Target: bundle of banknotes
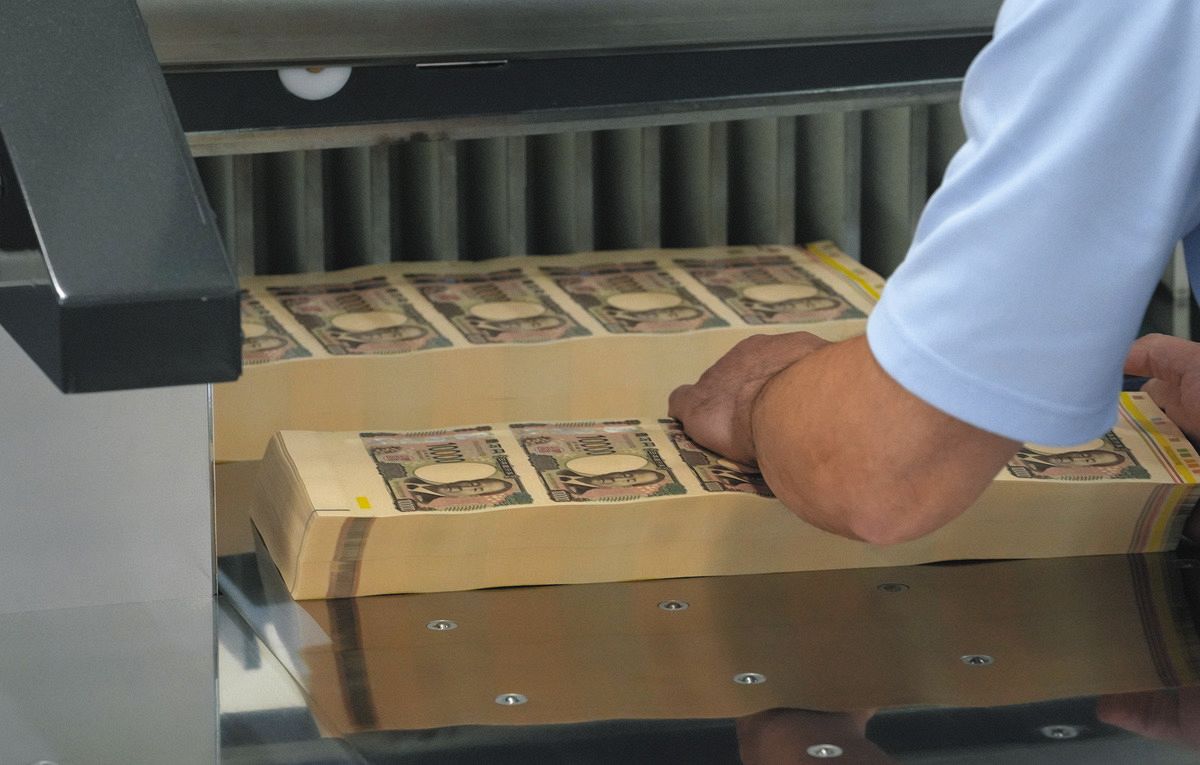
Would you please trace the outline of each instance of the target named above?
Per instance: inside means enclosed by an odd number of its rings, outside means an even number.
[[[1196,500],[1200,461],[1184,437],[1145,394],[1123,394],[1118,426],[1101,438],[1069,448],[1026,445],[1000,473],[983,497],[961,517],[926,538],[884,549],[832,535],[800,522],[773,496],[760,474],[699,447],[671,420],[633,419],[556,422],[544,420],[417,431],[281,432],[272,438],[260,471],[253,519],[292,596],[305,599],[389,593],[463,590],[497,586],[593,582],[914,564],[941,560],[1069,556],[1166,550],[1176,545],[1185,513]]]
[[[215,448],[217,461],[258,460],[272,434],[280,430],[429,429],[498,421],[620,418],[632,413],[661,412],[671,389],[694,379],[739,339],[758,333],[806,330],[834,341],[861,334],[884,281],[826,241],[800,248],[779,246],[591,253],[559,257],[523,257],[472,263],[397,263],[312,275],[249,278],[243,282],[242,310],[244,373],[240,381],[214,386]]]

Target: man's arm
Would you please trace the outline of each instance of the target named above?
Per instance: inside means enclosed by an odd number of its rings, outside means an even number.
[[[901,387],[877,364],[864,337],[830,345],[804,332],[790,335],[756,337],[742,343],[705,374],[696,385],[682,387],[672,395],[670,411],[700,444],[742,462],[757,463],[775,494],[804,521],[837,534],[879,544],[898,543],[927,534],[960,514],[978,497],[1018,447],[1018,442],[980,430],[937,410]],[[761,374],[764,358],[786,361],[780,368]]]
[[[1125,0],[1005,0],[993,40],[972,64],[964,82],[962,107],[967,140],[948,167],[941,187],[925,208],[908,256],[893,275],[868,321],[867,338],[796,353],[798,341],[757,339],[719,362],[697,385],[676,393],[673,409],[696,440],[736,459],[757,460],[774,491],[804,519],[837,533],[883,543],[911,539],[944,524],[970,506],[1022,439],[1050,444],[1078,443],[1103,433],[1115,419],[1122,364],[1175,241],[1200,224],[1200,44],[1200,3],[1184,0],[1130,3]],[[768,376],[766,356],[794,354]],[[738,367],[757,371],[738,385]]]

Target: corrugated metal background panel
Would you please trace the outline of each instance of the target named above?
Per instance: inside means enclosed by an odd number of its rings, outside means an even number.
[[[337,150],[209,157],[197,159],[222,232],[241,274],[317,271],[399,260],[485,259],[517,254],[556,254],[590,250],[797,242],[830,239],[877,271],[888,276],[904,257],[921,211],[964,137],[956,102],[736,121],[454,141],[418,141]],[[1145,329],[1188,336],[1192,301],[1181,257],[1177,254],[1151,307]]]
[[[935,105],[683,125],[457,141],[417,141],[361,148],[198,159],[201,172],[229,246],[243,274],[313,271],[395,260],[484,259],[513,254],[549,254],[590,250],[793,242],[829,238],[886,275],[903,256],[919,211],[962,137],[956,104]]]

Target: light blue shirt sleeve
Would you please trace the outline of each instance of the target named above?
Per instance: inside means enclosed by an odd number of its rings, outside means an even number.
[[[890,280],[868,324],[868,342],[882,367],[905,388],[940,409],[978,427],[1019,440],[1055,444],[1078,443],[1099,435],[1114,423],[1124,359],[1175,242],[1197,227],[1200,153],[1200,2],[1193,0],[1009,0],[1002,8],[993,39],[968,70],[961,102],[967,138],[923,214],[911,250]]]

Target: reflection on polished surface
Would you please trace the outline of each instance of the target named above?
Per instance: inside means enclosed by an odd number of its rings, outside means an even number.
[[[829,759],[836,762],[1003,763],[1200,763],[1200,650],[1193,610],[1200,597],[1200,567],[1171,555],[1122,556],[531,588],[300,602],[288,599],[274,570],[251,554],[222,558],[219,620],[222,751],[225,762],[571,763],[798,763]]]

